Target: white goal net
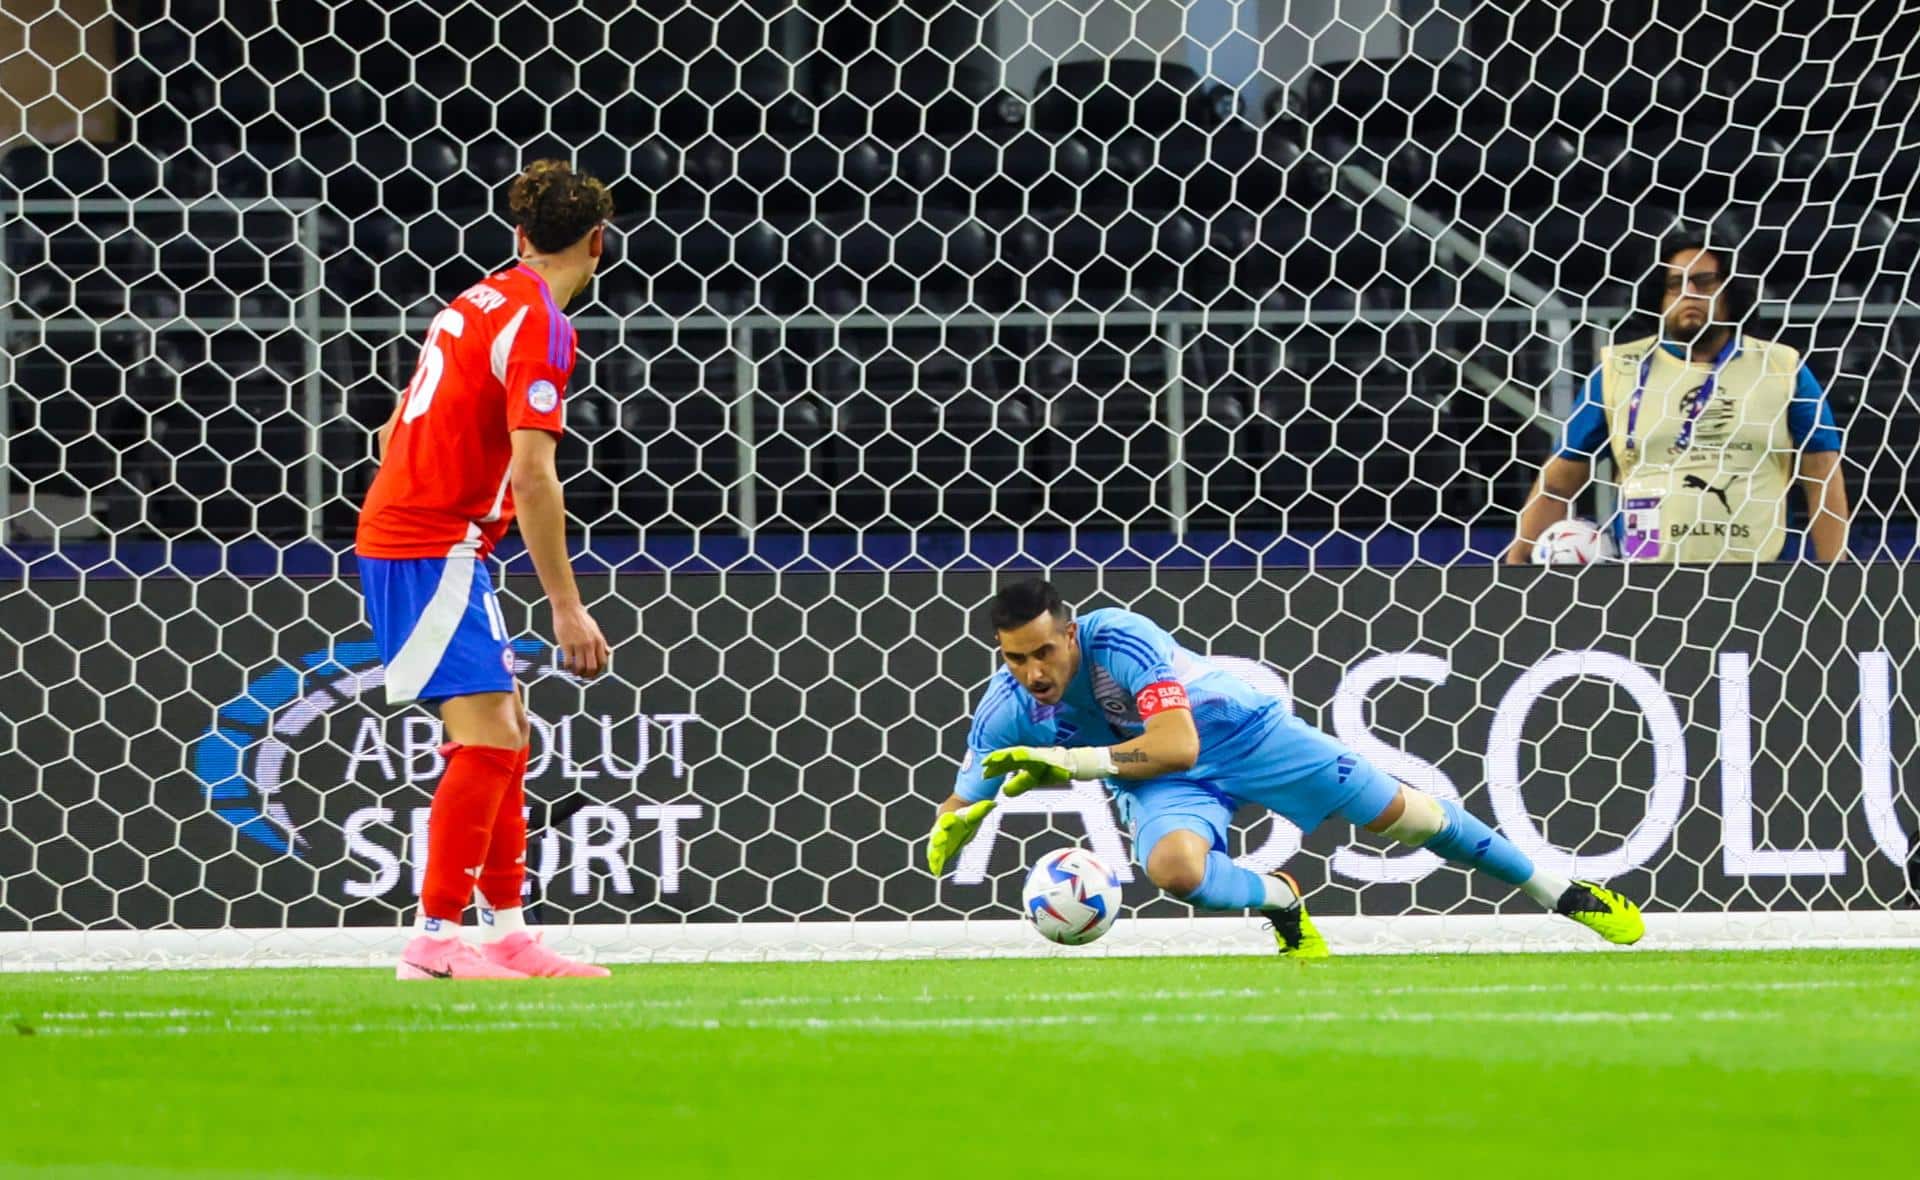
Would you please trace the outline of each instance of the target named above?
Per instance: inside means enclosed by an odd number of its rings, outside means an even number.
[[[1089,785],[1015,800],[939,883],[924,871],[924,833],[951,784],[975,693],[995,662],[979,611],[1003,574],[1044,570],[1079,607],[1130,606],[1266,684],[1390,774],[1474,810],[1542,862],[1644,898],[1654,945],[1882,941],[1920,938],[1908,883],[1919,670],[1911,458],[1920,437],[1913,368],[1920,339],[1920,2],[1466,3],[1455,0],[728,0],[64,2],[0,13],[0,471],[0,965],[362,959],[395,946],[417,896],[439,721],[386,707],[352,572],[351,535],[383,421],[435,309],[512,252],[502,186],[529,159],[561,155],[608,181],[619,209],[610,257],[572,317],[580,342],[561,460],[589,602],[615,646],[613,676],[587,687],[554,669],[536,583],[509,544],[503,585],[532,708],[530,912],[605,956],[1038,952],[1017,918],[1019,881],[1042,852],[1078,842],[1121,864],[1132,851],[1103,790]],[[1727,254],[1751,304],[1745,333],[1798,350],[1838,421],[1852,562],[1814,562],[1793,481],[1782,561],[1502,568],[1520,511],[1607,347],[1655,334],[1661,241],[1690,228]],[[1524,897],[1339,826],[1308,834],[1248,810],[1232,852],[1297,874],[1330,936],[1348,948],[1561,946]],[[1130,870],[1128,919],[1097,950],[1260,950],[1249,921],[1196,916]],[[1622,508],[1615,465],[1601,458],[1574,511],[1606,523]]]

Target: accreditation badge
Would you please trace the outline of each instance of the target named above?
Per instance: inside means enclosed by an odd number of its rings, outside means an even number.
[[[1661,496],[1639,496],[1625,498],[1623,512],[1622,557],[1629,561],[1659,560],[1661,549]]]

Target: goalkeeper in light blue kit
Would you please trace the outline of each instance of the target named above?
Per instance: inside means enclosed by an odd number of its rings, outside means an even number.
[[[1264,806],[1308,833],[1332,815],[1512,884],[1546,907],[1619,944],[1633,944],[1645,930],[1636,904],[1594,882],[1572,881],[1535,866],[1516,846],[1462,808],[1389,779],[1343,745],[1296,718],[1287,705],[1179,646],[1168,632],[1138,613],[1101,608],[1076,619],[1051,585],[1035,578],[1005,586],[992,601],[991,618],[1003,661],[980,698],[954,793],[940,808],[929,842],[928,867],[937,877],[995,806],[994,796],[1081,780],[1105,780],[1132,835],[1135,856],[1155,885],[1204,910],[1257,909],[1270,920],[1282,956],[1320,958],[1330,952],[1308,916],[1295,878],[1279,870],[1264,876],[1235,864],[1226,850],[1229,819],[1243,802]]]

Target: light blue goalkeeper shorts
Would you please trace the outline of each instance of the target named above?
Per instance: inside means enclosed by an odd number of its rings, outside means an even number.
[[[1122,820],[1131,832],[1135,859],[1144,869],[1156,843],[1171,831],[1188,830],[1203,836],[1214,850],[1228,852],[1227,835],[1232,814],[1244,804],[1256,804],[1285,818],[1305,834],[1336,813],[1350,823],[1361,826],[1377,818],[1397,796],[1399,784],[1340,743],[1289,713],[1251,752],[1236,758],[1231,766],[1211,767],[1206,761],[1185,773],[1114,787]]]

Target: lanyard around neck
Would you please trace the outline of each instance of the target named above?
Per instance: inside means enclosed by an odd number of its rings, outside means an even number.
[[[1696,420],[1712,397],[1721,371],[1738,350],[1740,339],[1736,332],[1721,349],[1714,360],[1712,371],[1688,410],[1674,444],[1674,450],[1683,451],[1690,447]],[[1662,347],[1657,341],[1644,358],[1639,368],[1637,381],[1629,403],[1624,449],[1631,452],[1636,450],[1636,438],[1637,421],[1654,359]]]

